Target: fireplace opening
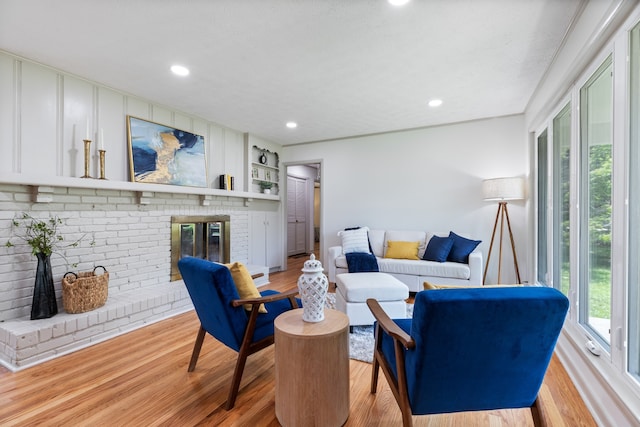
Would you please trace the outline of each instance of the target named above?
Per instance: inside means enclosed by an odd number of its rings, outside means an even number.
[[[218,215],[216,216],[175,216],[171,218],[171,281],[180,280],[181,276],[177,264],[182,257],[193,256],[215,262],[224,263],[230,263],[230,215]]]

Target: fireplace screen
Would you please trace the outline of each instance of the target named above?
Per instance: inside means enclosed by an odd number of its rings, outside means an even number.
[[[220,263],[229,263],[230,259],[229,247],[230,243],[230,217],[226,215],[218,216],[186,216],[172,217],[171,232],[171,256],[172,260],[171,271],[171,281],[180,280],[181,276],[177,264],[182,257],[192,256]]]

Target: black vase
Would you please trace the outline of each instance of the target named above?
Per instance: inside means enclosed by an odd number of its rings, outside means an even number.
[[[49,318],[55,315],[58,311],[51,266],[50,257],[42,253],[36,254],[38,260],[31,311],[31,320]]]

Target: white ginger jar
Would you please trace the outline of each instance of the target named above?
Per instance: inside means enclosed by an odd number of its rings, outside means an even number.
[[[298,281],[298,287],[302,302],[303,308],[303,320],[307,322],[319,322],[324,320],[324,310],[328,286],[328,279],[323,273],[323,268],[321,262],[315,259],[315,255],[311,254],[309,260],[305,261],[302,271],[303,272]]]

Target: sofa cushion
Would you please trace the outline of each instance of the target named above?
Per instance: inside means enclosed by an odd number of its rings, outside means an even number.
[[[368,227],[359,227],[361,228],[347,229],[338,233],[342,240],[342,248],[344,254],[356,252],[366,253],[370,253],[368,235]]]
[[[452,238],[448,237],[433,236],[429,241],[426,248],[422,259],[428,261],[445,262],[450,252],[454,242]]]
[[[387,241],[387,250],[385,254],[385,258],[402,259],[415,260],[419,260],[418,253],[419,242],[399,241]]]
[[[372,250],[373,254],[380,258],[384,256],[385,244],[385,230],[378,230],[370,229],[369,232],[369,240]]]
[[[468,263],[468,257],[471,252],[482,242],[478,240],[473,240],[462,237],[451,231],[448,236],[453,239],[454,242],[450,252],[447,259],[449,261],[460,263]]]
[[[336,268],[341,268],[348,269],[348,263],[346,257],[347,256],[343,254],[336,257],[335,262]]]
[[[336,285],[337,291],[341,293],[345,300],[349,302],[366,302],[366,299],[373,298],[379,301],[393,301],[404,300],[409,297],[409,290],[407,286],[397,279],[390,275],[378,273],[358,273],[356,274],[345,273],[336,275]]]
[[[460,263],[450,262],[439,263],[434,261],[390,259],[386,258],[378,258],[379,271],[387,273],[411,275],[424,277],[425,276],[451,278],[468,280],[470,276],[471,271],[468,265]]]

